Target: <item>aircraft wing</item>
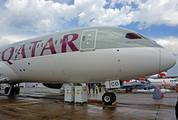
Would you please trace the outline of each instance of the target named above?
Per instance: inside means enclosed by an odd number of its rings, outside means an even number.
[[[134,87],[137,89],[151,89],[156,88],[154,87],[156,86],[149,83],[145,83],[147,84],[143,84],[139,86]]]
[[[149,88],[153,88],[155,87],[151,84],[149,83],[143,84],[145,83],[132,82],[128,82],[130,83],[124,83],[123,88],[135,88],[140,89]]]
[[[133,84],[129,83],[124,83],[123,87],[133,87]]]
[[[123,86],[123,88],[135,88],[133,87],[138,86],[142,85],[142,83],[134,82],[127,82],[129,83],[124,83]]]

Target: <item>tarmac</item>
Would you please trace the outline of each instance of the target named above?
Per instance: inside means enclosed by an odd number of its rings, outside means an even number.
[[[100,93],[96,94],[88,94],[88,103],[80,104],[76,104],[72,103],[64,102],[64,96],[59,94],[59,90],[46,88],[21,88],[21,92],[17,95],[9,96],[5,95],[3,90],[0,91],[0,120],[59,120],[116,120],[176,120],[175,108],[177,101],[178,93],[165,93],[164,98],[160,99],[152,99],[153,94],[135,93],[115,93],[117,97],[116,104],[114,105],[105,105],[101,102],[104,91]]]

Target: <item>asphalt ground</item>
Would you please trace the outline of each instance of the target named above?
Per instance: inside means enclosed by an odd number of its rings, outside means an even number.
[[[165,93],[164,98],[160,99],[152,99],[152,94],[136,93],[115,93],[117,97],[116,104],[114,105],[105,105],[100,102],[102,98],[103,91],[97,94],[95,93],[88,94],[88,103],[80,104],[76,104],[72,103],[64,102],[64,96],[59,94],[59,90],[44,88],[22,88],[20,93],[17,95],[9,96],[5,95],[3,90],[0,91],[0,120],[59,120],[176,120],[175,108],[177,101],[178,93]]]

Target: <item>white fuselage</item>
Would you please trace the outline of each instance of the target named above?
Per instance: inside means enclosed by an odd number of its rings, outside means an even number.
[[[128,30],[115,28],[96,28],[98,27],[90,29],[90,28],[79,29],[71,31],[67,31],[60,33],[26,41],[16,44],[5,47],[1,49],[0,75],[0,82],[23,82],[56,83],[77,83],[100,82],[119,79],[120,80],[125,80],[143,77],[158,73],[166,70],[173,66],[176,62],[175,58],[168,52],[164,48],[160,46],[148,39],[143,38],[135,39],[129,38],[130,36],[125,37],[125,34],[132,32]],[[118,30],[118,34],[113,30]],[[58,43],[54,40],[59,39]],[[60,38],[63,38],[61,43]]]

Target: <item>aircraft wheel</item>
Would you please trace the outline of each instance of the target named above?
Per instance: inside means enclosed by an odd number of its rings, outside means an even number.
[[[6,95],[7,93],[8,95],[8,92],[10,88],[11,87],[6,87],[4,90]]]
[[[20,88],[18,87],[14,87],[13,89],[14,93],[18,94],[20,92]]]
[[[11,95],[15,93],[15,88],[13,86],[10,93]]]
[[[117,101],[116,100],[116,96],[112,91],[111,94],[113,98],[113,102]]]
[[[102,101],[106,104],[111,105],[114,101],[115,103],[116,97],[113,97],[116,95],[113,93],[104,93],[102,97]]]

